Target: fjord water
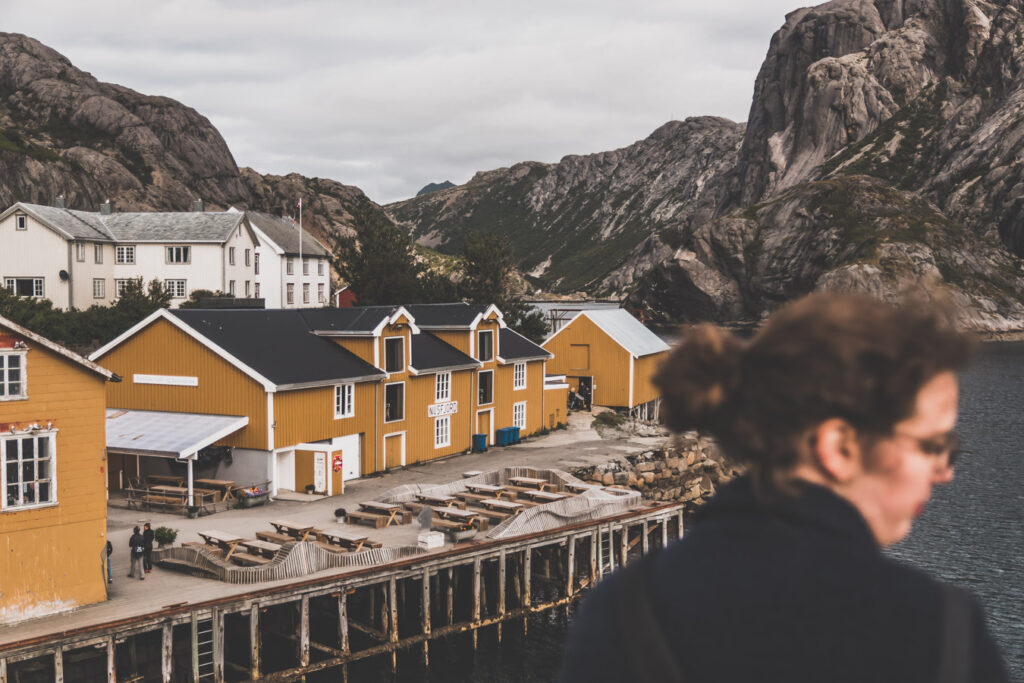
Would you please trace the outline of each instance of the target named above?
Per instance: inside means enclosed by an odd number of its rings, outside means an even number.
[[[986,343],[961,378],[961,408],[959,426],[966,452],[959,461],[954,482],[936,491],[923,517],[917,521],[909,538],[887,552],[942,579],[970,589],[985,607],[989,628],[1002,650],[1013,680],[1024,680],[1024,343]],[[506,623],[502,645],[498,647],[494,628],[481,630],[478,649],[474,654],[468,634],[431,644],[429,672],[423,670],[420,651],[414,648],[400,655],[397,681],[500,683],[553,681],[556,677],[569,623],[563,611],[532,616],[524,639],[520,622]],[[384,658],[349,668],[349,681],[391,681],[390,664]],[[340,672],[325,672],[308,680],[340,680]]]

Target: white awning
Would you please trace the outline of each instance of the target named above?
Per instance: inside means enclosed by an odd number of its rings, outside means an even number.
[[[194,460],[199,450],[213,444],[247,425],[249,421],[248,416],[233,416],[116,409],[106,410],[106,444],[108,453],[134,454]]]

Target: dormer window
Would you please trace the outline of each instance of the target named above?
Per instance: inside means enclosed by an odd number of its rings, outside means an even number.
[[[16,230],[27,230],[27,216],[23,214],[20,214],[15,217],[16,226]]]
[[[478,350],[477,359],[484,362],[493,360],[494,355],[493,338],[493,330],[478,331]]]
[[[385,371],[390,374],[404,371],[404,337],[392,337],[385,339]]]
[[[0,351],[0,400],[19,400],[27,398],[27,392],[25,371],[27,353],[23,350],[5,351]]]

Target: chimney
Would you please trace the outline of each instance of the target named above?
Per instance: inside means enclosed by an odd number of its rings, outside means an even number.
[[[195,199],[192,203],[192,212],[204,212],[205,210],[204,200],[200,199]]]
[[[63,209],[67,209],[66,198],[62,195],[56,197],[54,204],[55,208]]]
[[[100,205],[100,213],[103,215],[110,215],[112,212],[112,203],[108,198],[104,203]]]

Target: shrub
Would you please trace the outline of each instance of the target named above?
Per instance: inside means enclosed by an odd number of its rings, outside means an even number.
[[[159,546],[172,545],[175,541],[178,534],[178,530],[163,526],[159,526],[154,531],[154,537]]]
[[[626,415],[613,411],[608,411],[597,414],[592,423],[593,428],[602,427],[617,428],[623,425],[628,419]]]

